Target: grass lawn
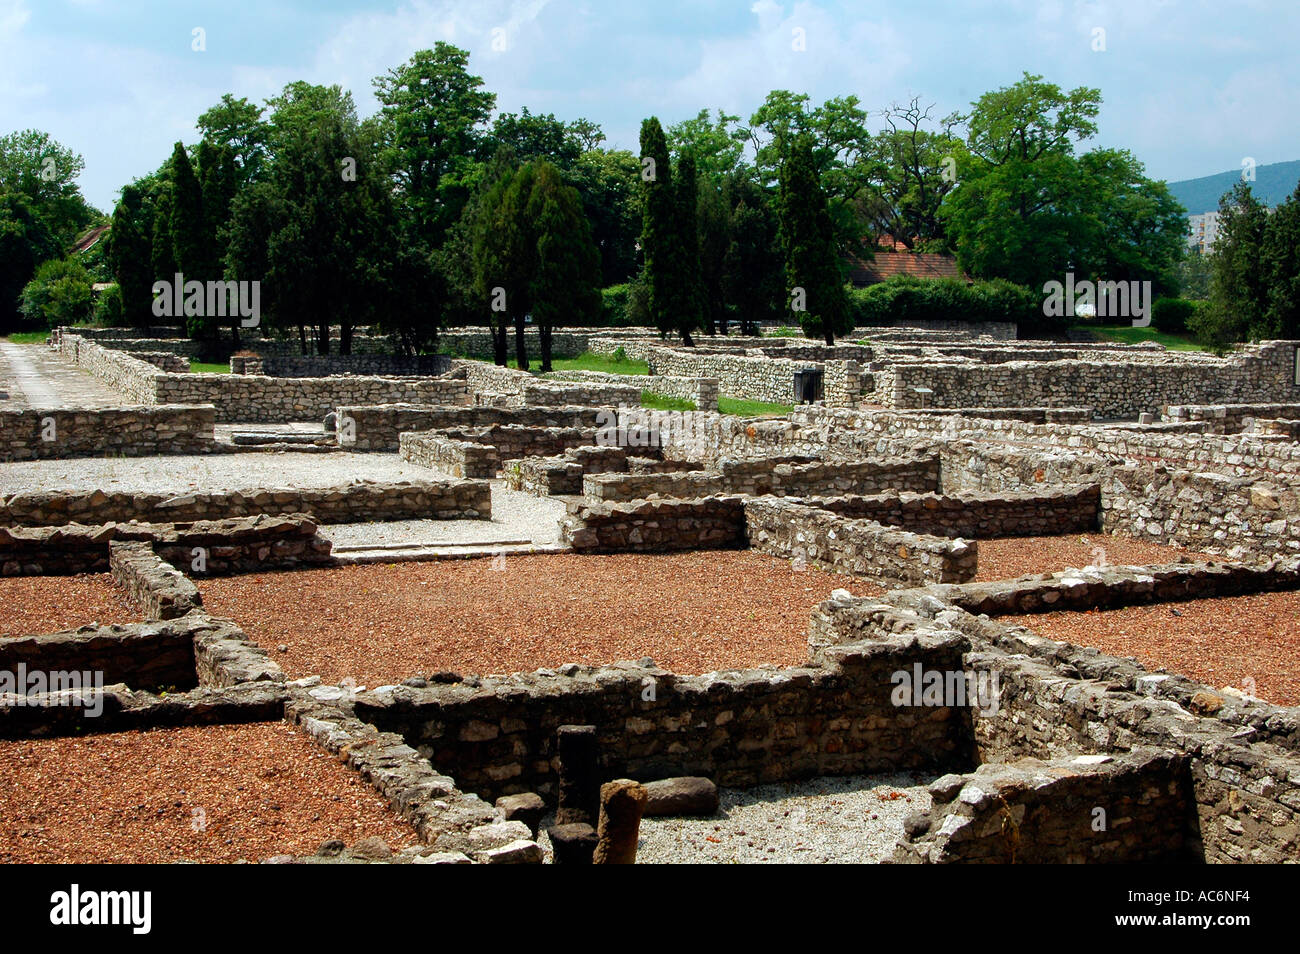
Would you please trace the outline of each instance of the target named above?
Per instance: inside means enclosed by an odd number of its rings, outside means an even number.
[[[229,364],[211,363],[192,361],[190,362],[190,373],[229,373]]]
[[[693,411],[697,409],[696,404],[689,400],[662,395],[649,391],[641,391],[641,405],[645,408],[669,411]]]
[[[18,344],[40,344],[44,343],[50,332],[40,331],[32,332],[15,332],[4,336],[4,340]]]
[[[719,396],[719,413],[749,417],[769,415],[782,415],[790,413],[794,408],[789,405],[778,404]]]
[[[594,354],[590,352],[571,358],[552,358],[552,371],[594,371],[632,375],[649,375],[648,364],[644,360],[625,359],[619,362],[611,356]],[[540,358],[533,354],[529,354],[530,371],[537,372],[540,366]],[[508,367],[517,368],[517,361],[512,358],[508,361]],[[473,359],[480,360],[490,363],[490,359]]]
[[[1152,326],[1142,327],[1134,327],[1130,325],[1101,325],[1084,324],[1075,326],[1077,329],[1091,331],[1103,340],[1131,344],[1153,341],[1163,345],[1170,350],[1183,351],[1206,351],[1211,350],[1199,344],[1190,335],[1179,335],[1162,332]]]

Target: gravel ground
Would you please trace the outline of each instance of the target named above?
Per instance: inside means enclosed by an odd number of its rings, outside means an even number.
[[[53,633],[93,623],[104,624],[139,622],[142,614],[108,573],[54,577],[0,577],[0,638]]]
[[[37,740],[0,741],[0,761],[6,765],[5,782],[0,788],[0,863],[141,863],[258,861],[279,853],[313,854],[326,840],[337,838],[349,844],[368,836],[380,836],[395,850],[418,843],[415,831],[390,811],[382,797],[357,775],[286,723],[189,727]]]
[[[313,674],[335,683],[348,676],[367,686],[396,683],[412,675],[450,669],[466,675],[526,671],[568,663],[601,664],[649,656],[668,670],[690,674],[769,663],[785,667],[806,661],[809,618],[813,606],[841,586],[863,596],[881,591],[847,578],[814,570],[792,571],[789,562],[751,551],[712,551],[677,554],[547,555],[344,567],[204,580],[200,584],[205,604],[214,615],[233,617],[295,678]]]
[[[1235,687],[1279,705],[1300,706],[1300,592],[1294,591],[1100,610],[1001,617],[999,621],[1023,625],[1049,638],[1095,648],[1110,655],[1134,657],[1151,670],[1163,668],[1203,682],[1215,688]]]
[[[437,478],[442,476],[424,467],[406,464],[397,454],[345,453],[252,452],[248,453],[136,458],[90,458],[13,462],[0,466],[0,494],[56,489],[67,490],[124,490],[145,493],[232,490],[259,487],[326,487],[358,480],[393,481]]]
[[[902,835],[905,816],[928,809],[932,800],[927,789],[930,778],[903,773],[819,778],[801,782],[768,785],[742,790],[720,790],[720,812],[712,818],[645,818],[641,823],[637,863],[654,864],[700,863],[711,864],[778,863],[877,863],[891,856],[895,845]],[[550,862],[550,841],[543,832],[539,840]]]
[[[523,540],[536,544],[552,544],[560,541],[559,521],[566,511],[563,501],[509,490],[503,480],[492,480],[492,520],[415,520],[329,525],[320,527],[320,534],[334,542],[334,546],[382,546],[400,544],[490,543]]]
[[[1062,570],[1097,565],[1102,561],[1111,565],[1144,565],[1174,562],[1183,556],[1192,559],[1223,559],[1176,547],[1154,543],[1125,536],[1095,533],[1057,536],[1019,537],[978,540],[978,569],[976,581],[1006,580],[1025,575],[1058,572]]]

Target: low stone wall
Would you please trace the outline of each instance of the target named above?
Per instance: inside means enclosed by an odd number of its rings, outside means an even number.
[[[152,622],[106,626],[87,626],[77,630],[0,640],[0,672],[18,673],[20,665],[29,673],[55,674],[60,673],[94,673],[101,680],[100,687],[122,683],[133,689],[154,690],[167,688],[184,690],[197,686],[194,646],[188,626],[168,622]],[[93,684],[78,686],[83,690],[93,689]]]
[[[549,373],[546,377],[552,379],[614,384],[622,384],[665,397],[690,401],[698,411],[718,411],[719,382],[712,378],[663,375],[629,375],[592,371],[561,371]],[[639,394],[635,401],[620,402],[636,405],[640,404]]]
[[[1027,536],[1043,536],[1094,532],[1099,528],[1100,486],[1091,485],[1043,492],[1021,492],[949,494],[894,492],[868,496],[812,497],[797,501],[853,519],[867,519],[919,533],[975,539]]]
[[[915,585],[930,582],[961,582],[973,578],[977,570],[977,543],[908,532],[868,520],[846,519],[824,510],[777,498],[746,498],[743,507],[749,547],[785,558],[892,585]]]
[[[115,580],[142,609],[147,620],[162,620],[178,618],[202,606],[202,599],[197,587],[181,573],[157,556],[147,541],[116,541],[109,544],[110,569]]]
[[[190,373],[190,359],[167,351],[134,351],[131,355],[166,372],[181,373]]]
[[[449,378],[343,375],[318,378],[279,378],[261,374],[170,374],[127,354],[65,332],[58,345],[62,354],[135,402],[150,405],[173,404],[213,404],[217,423],[278,423],[319,420],[339,405],[366,405],[400,403],[469,405],[471,392],[466,381]]]
[[[825,462],[790,462],[788,458],[721,460],[717,472],[673,472],[654,474],[596,474],[584,480],[582,492],[594,501],[634,500],[653,496],[692,498],[721,494],[800,496],[819,494],[868,493],[887,490],[927,492],[937,489],[939,482],[939,458],[932,456],[889,461]]]
[[[1300,392],[1294,373],[1294,355],[1297,342],[1275,341],[1245,347],[1241,352],[1222,359],[1174,352],[1155,360],[1126,360],[1124,356],[1075,361],[985,363],[937,363],[892,364],[876,373],[871,402],[894,408],[921,407],[922,397],[914,388],[929,387],[928,404],[948,406],[1092,405],[1101,417],[1132,417],[1144,412],[1159,412],[1164,405],[1195,403],[1293,403]]]
[[[821,367],[820,363],[803,360],[729,354],[696,353],[690,349],[653,346],[645,348],[645,355],[652,375],[717,379],[721,396],[787,405],[794,404],[794,372],[810,367]]]
[[[1271,863],[1293,860],[1300,829],[1300,712],[1225,694],[1178,675],[1148,672],[1134,661],[1039,637],[1026,629],[975,616],[936,598],[934,589],[912,589],[888,594],[884,600],[832,598],[814,610],[809,642],[822,646],[846,646],[874,640],[961,634],[971,641],[963,662],[967,673],[977,673],[994,689],[989,714],[973,721],[982,762],[1013,762],[1021,758],[1072,759],[1081,754],[1113,757],[1145,745],[1188,757],[1192,798],[1182,834],[1190,855],[1213,863],[1236,862]]]
[[[546,408],[469,406],[455,407],[403,404],[390,404],[374,406],[340,406],[337,413],[336,432],[339,445],[351,450],[395,452],[400,448],[400,433],[455,428],[467,428],[509,424],[534,427],[550,427],[596,428],[601,413],[599,409],[582,407]]]
[[[1165,415],[1171,421],[1201,422],[1206,424],[1208,433],[1227,434],[1239,433],[1244,429],[1248,419],[1255,418],[1300,420],[1300,404],[1286,404],[1181,405],[1171,405],[1166,408]]]
[[[970,864],[1185,863],[1197,860],[1195,850],[1188,844],[1186,820],[1193,802],[1187,757],[1145,747],[1123,753],[1046,760],[1023,759],[1011,764],[982,765],[971,774],[945,776],[929,787],[934,803],[928,812],[908,819],[905,836],[892,859],[895,863],[965,863]]]
[[[330,541],[317,536],[316,523],[300,515],[195,522],[191,524],[121,524],[0,529],[0,575],[67,575],[110,570],[109,545],[112,541],[142,541],[150,543],[158,555],[172,565],[195,576],[253,572],[332,564]]]
[[[19,493],[0,499],[0,526],[58,526],[69,523],[96,524],[136,520],[166,522],[183,522],[263,515],[307,514],[324,524],[421,519],[491,519],[490,485],[482,481],[440,480],[390,482],[362,481],[325,488],[262,488],[177,495],[120,491],[60,491]]]
[[[640,500],[628,503],[599,503],[571,502],[565,517],[560,520],[562,540],[575,550],[594,552],[661,552],[682,550],[738,548],[746,546],[744,497],[709,497],[697,500]]]
[[[1070,408],[1020,407],[1006,408],[938,408],[910,409],[898,413],[914,416],[976,418],[991,420],[1012,420],[1035,424],[1057,423],[1082,424],[1090,422],[1093,417],[1093,409],[1089,407]]]
[[[442,350],[452,354],[491,360],[495,357],[491,332],[486,327],[474,328],[447,328],[438,334],[438,346]],[[652,329],[566,328],[553,328],[551,334],[552,358],[575,357],[587,351],[593,338],[625,333],[656,334]],[[540,338],[536,327],[526,327],[525,332],[525,345],[530,361],[540,361]],[[508,332],[507,349],[511,360],[515,357],[515,333],[512,327]]]
[[[1139,567],[1106,565],[1069,570],[1016,580],[927,587],[924,592],[973,614],[993,617],[1041,612],[1082,611],[1300,589],[1300,558],[1289,558],[1261,564],[1233,563],[1178,563]]]
[[[452,369],[452,360],[444,355],[422,355],[408,356],[385,354],[352,354],[348,355],[297,355],[269,356],[261,359],[262,374],[278,377],[327,377],[346,374],[376,376],[438,376],[446,373]]]
[[[601,384],[585,382],[568,383],[560,381],[538,381],[534,379],[533,383],[523,385],[520,392],[524,406],[562,407],[575,405],[616,407],[620,405],[640,406],[640,387],[617,384]]]
[[[110,387],[122,394],[133,404],[152,405],[166,403],[206,403],[201,401],[168,402],[158,399],[157,379],[162,372],[152,365],[126,352],[103,346],[81,335],[65,331],[54,338],[54,347],[66,359],[87,371]]]
[[[354,705],[358,716],[384,730],[397,733],[440,769],[453,773],[460,786],[490,799],[510,793],[532,790],[552,799],[556,793],[555,734],[561,724],[591,724],[597,727],[600,774],[605,778],[649,779],[703,774],[721,786],[737,787],[818,776],[883,771],[943,771],[970,767],[970,719],[957,710],[900,710],[891,702],[891,674],[920,664],[928,668],[960,669],[964,640],[936,637],[912,641],[884,639],[870,645],[824,649],[807,668],[738,670],[687,677],[632,664],[594,669],[578,666],[457,683],[361,694]]]
[[[919,332],[932,339],[964,340],[973,337],[983,337],[1001,340],[1016,340],[1018,336],[1018,324],[1011,322],[967,321],[959,319],[909,319],[905,321],[896,321],[886,327],[857,327],[846,337],[861,338],[866,337],[882,340],[898,339],[911,340],[916,338]]]
[[[539,496],[568,495],[581,495],[583,478],[586,474],[625,471],[628,466],[627,450],[619,447],[581,447],[568,450],[562,455],[547,457],[530,457],[508,462],[503,469],[508,488]]]
[[[561,454],[570,448],[595,444],[596,430],[591,428],[531,427],[516,425],[492,425],[482,428],[449,429],[441,431],[401,433],[399,451],[403,460],[459,477],[488,479],[494,477],[507,460]]]
[[[1293,477],[1232,477],[1188,470],[1157,461],[1126,462],[1068,452],[960,442],[949,446],[944,463],[944,488],[971,488],[995,492],[1039,484],[1099,483],[1101,487],[1101,528],[1107,532],[1121,533],[1212,552],[1261,556],[1300,553],[1300,482]],[[1223,463],[1233,467],[1231,457]]]
[[[748,459],[764,457],[799,456],[811,459],[824,457],[827,446],[826,434],[816,429],[797,425],[788,420],[747,418],[704,412],[686,412],[620,408],[615,412],[618,429],[646,428],[653,436],[653,445],[665,459],[693,461],[713,470],[723,459]],[[860,452],[856,457],[898,456],[902,451],[891,449],[887,455]]]
[[[215,447],[214,428],[216,413],[212,406],[187,406],[166,405],[107,408],[29,408],[17,410],[0,410],[0,461],[103,456],[138,456],[198,454],[212,452]]]
[[[535,376],[530,373],[481,361],[454,359],[452,375],[459,377],[463,376],[476,399],[471,403],[486,403],[479,399],[479,395],[488,394],[505,395],[514,406],[522,405],[521,391],[524,386],[536,380]]]
[[[340,376],[321,378],[280,378],[263,375],[192,374],[160,376],[155,383],[158,403],[210,403],[217,407],[217,422],[272,423],[320,420],[337,406],[401,403],[460,405],[471,403],[469,389],[465,381],[444,378],[410,377]]]

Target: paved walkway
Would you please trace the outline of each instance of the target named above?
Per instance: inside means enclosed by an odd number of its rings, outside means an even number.
[[[81,369],[66,361],[43,344],[22,344],[0,341],[0,391],[8,392],[7,406],[25,406],[45,408],[86,406],[91,407],[119,406],[132,403],[128,399]]]

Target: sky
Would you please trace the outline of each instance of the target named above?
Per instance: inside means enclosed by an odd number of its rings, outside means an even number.
[[[176,141],[197,142],[196,117],[228,92],[260,103],[294,80],[350,88],[363,116],[377,110],[370,81],[441,39],[463,47],[502,111],[529,110],[599,122],[611,147],[636,149],[641,119],[653,114],[667,124],[719,107],[746,120],[774,87],[808,93],[816,104],[834,96],[857,95],[876,129],[879,110],[919,95],[937,116],[964,109],[983,92],[1013,84],[1027,70],[1065,88],[1098,87],[1104,97],[1095,145],[1130,149],[1146,164],[1148,175],[1171,181],[1240,168],[1247,157],[1260,164],[1300,158],[1300,60],[1293,47],[1300,30],[1300,4],[1290,0],[858,0],[809,2],[677,0],[376,0],[368,3],[337,0],[0,0],[0,134],[34,126],[85,157],[81,188],[93,205],[109,212],[122,185],[160,166]]]

